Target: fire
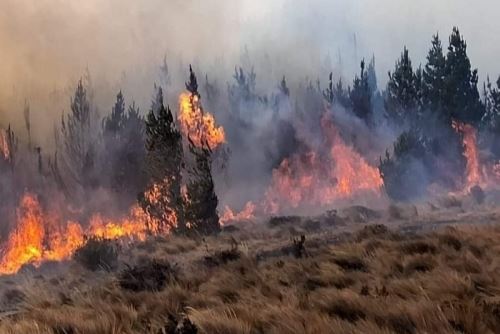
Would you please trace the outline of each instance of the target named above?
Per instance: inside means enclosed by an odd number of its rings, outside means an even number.
[[[452,126],[457,132],[463,134],[463,140],[464,150],[463,154],[466,159],[466,186],[465,184],[467,190],[476,185],[484,185],[484,176],[481,171],[477,146],[477,140],[476,129],[472,126],[468,124],[462,123],[457,121],[453,121]]]
[[[192,94],[185,92],[180,95],[179,99],[180,111],[178,117],[182,133],[191,139],[196,146],[201,146],[204,141],[206,141],[211,149],[214,149],[225,142],[225,134],[224,130],[221,126],[217,126],[213,115],[203,110],[200,103],[198,95]]]
[[[114,220],[105,218],[98,214],[91,217],[89,226],[85,231],[79,223],[70,221],[65,222],[48,213],[43,211],[35,194],[27,193],[22,198],[17,213],[16,227],[9,236],[7,241],[2,250],[2,257],[0,261],[0,274],[14,274],[25,264],[30,263],[38,265],[45,261],[58,261],[68,259],[84,242],[86,237],[95,236],[109,239],[126,238],[137,240],[144,240],[150,231],[151,221],[138,205],[134,205],[127,216],[121,219]]]
[[[328,206],[339,200],[350,198],[355,195],[371,193],[380,196],[383,180],[378,169],[368,164],[365,159],[343,140],[333,122],[324,115],[321,122],[324,138],[324,146],[327,150],[322,154],[311,150],[303,154],[297,154],[287,159],[283,160],[279,167],[273,171],[271,184],[265,195],[265,211],[274,214],[284,206],[294,208],[301,206]]]
[[[231,221],[237,221],[250,220],[254,218],[255,218],[254,213],[256,209],[256,205],[252,202],[248,201],[245,206],[241,212],[235,214],[228,206],[225,206],[224,212],[220,218],[219,221],[221,225],[224,225]]]

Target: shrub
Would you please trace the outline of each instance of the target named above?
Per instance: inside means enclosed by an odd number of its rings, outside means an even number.
[[[159,291],[163,289],[166,284],[176,280],[178,276],[178,269],[173,265],[165,261],[161,261],[153,259],[137,265],[133,267],[128,267],[120,273],[118,278],[119,284],[122,289],[138,292],[139,291]]]
[[[82,246],[75,251],[73,258],[84,267],[89,270],[94,271],[101,269],[109,271],[116,268],[118,261],[118,249],[116,241],[97,237],[89,237]]]

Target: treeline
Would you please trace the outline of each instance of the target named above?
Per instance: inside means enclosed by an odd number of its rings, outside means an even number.
[[[259,185],[267,186],[273,170],[286,158],[297,152],[313,149],[327,150],[321,144],[321,119],[326,110],[341,129],[341,134],[364,155],[377,151],[387,194],[395,200],[411,200],[425,195],[430,184],[436,183],[448,189],[459,189],[464,181],[466,165],[462,134],[453,128],[452,122],[468,123],[479,130],[479,147],[492,154],[487,158],[498,162],[500,154],[500,78],[494,84],[487,79],[480,94],[477,70],[473,68],[467,54],[467,44],[458,29],[454,27],[445,49],[439,35],[433,36],[425,64],[416,67],[410,58],[410,51],[404,48],[392,71],[388,73],[388,82],[384,90],[378,87],[374,57],[367,63],[362,60],[359,72],[350,84],[325,73],[326,85],[308,79],[291,88],[285,77],[280,78],[272,92],[259,92],[255,69],[236,68],[231,81],[223,84],[210,80],[206,74],[200,83],[191,69],[186,87],[192,98],[191,104],[196,107],[201,98],[225,129],[227,149],[212,151],[206,143],[197,146],[180,132],[175,115],[164,101],[164,89],[155,86],[151,107],[145,117],[133,101],[128,107],[124,96],[120,91],[110,113],[101,119],[94,104],[91,88],[83,81],[79,82],[72,97],[69,111],[54,128],[56,147],[54,155],[31,143],[20,143],[10,127],[0,133],[0,214],[9,219],[20,195],[27,189],[37,192],[45,206],[60,206],[57,212],[84,221],[88,212],[122,212],[138,201],[146,213],[157,222],[152,228],[169,229],[174,225],[179,232],[210,233],[219,230],[217,210],[218,199],[214,189],[214,173],[224,170],[217,191],[225,191],[224,187],[237,187],[246,193],[263,193]],[[396,135],[391,148],[382,140],[384,129],[391,129]],[[31,139],[30,106],[26,104],[24,112],[26,131]],[[68,202],[77,208],[85,207],[84,213],[61,204]],[[169,77],[168,68],[165,63],[161,70]],[[347,117],[337,117],[341,109]]]
[[[77,207],[76,219],[84,222],[92,212],[113,213],[125,212],[137,201],[149,217],[151,232],[161,233],[170,230],[180,233],[212,234],[219,231],[218,202],[212,177],[212,151],[204,138],[197,147],[190,138],[184,138],[178,128],[177,122],[169,107],[164,105],[163,91],[161,87],[156,87],[152,104],[145,119],[133,102],[127,109],[123,93],[119,92],[111,112],[100,121],[85,83],[80,80],[71,101],[69,113],[62,116],[60,125],[55,128],[56,153],[48,159],[42,159],[41,148],[18,147],[16,136],[10,128],[2,136],[2,146],[6,149],[0,157],[0,180],[3,184],[1,197],[9,200],[2,202],[0,209],[11,216],[18,199],[26,189],[40,194],[42,203],[49,208],[56,206],[61,216],[71,216],[71,206]],[[193,108],[201,105],[196,76],[190,67],[190,77],[186,84]],[[26,128],[31,129],[31,123],[27,115]]]

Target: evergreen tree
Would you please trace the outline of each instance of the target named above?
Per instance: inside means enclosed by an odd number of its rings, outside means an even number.
[[[189,137],[189,150],[194,158],[194,166],[189,169],[189,181],[186,186],[187,192],[187,199],[185,205],[185,215],[189,230],[204,235],[220,232],[219,217],[217,212],[218,198],[215,193],[211,170],[211,158],[212,152],[206,142],[200,147],[196,147]]]
[[[145,212],[158,222],[161,229],[167,229],[171,228],[172,221],[171,216],[175,215],[177,219],[177,230],[181,232],[185,230],[185,226],[183,208],[183,200],[181,192],[182,177],[181,173],[183,166],[183,150],[181,133],[176,127],[172,113],[169,107],[165,108],[163,101],[163,96],[162,89],[158,88],[146,121],[146,152],[147,171],[150,182],[150,186],[148,190],[140,196],[140,203]]]
[[[71,176],[76,182],[85,188],[89,186],[95,186],[97,181],[96,175],[94,175],[95,152],[94,141],[91,125],[95,116],[87,95],[87,91],[80,79],[74,95],[71,101],[71,112],[67,115],[62,117],[61,130],[63,141],[63,145],[64,161]]]
[[[389,72],[389,81],[387,85],[385,101],[385,107],[387,115],[389,118],[398,124],[404,124],[406,120],[413,122],[417,119],[417,110],[419,98],[418,86],[417,81],[418,79],[415,74],[412,67],[412,63],[409,56],[408,49],[405,47],[400,59],[396,63],[395,68],[393,73]]]
[[[363,59],[360,66],[360,76],[355,76],[353,83],[353,88],[349,93],[349,97],[353,113],[360,118],[366,121],[366,122],[370,121],[372,114],[372,103],[371,105],[372,92],[370,88],[368,73],[365,69],[365,63]]]
[[[372,93],[377,92],[378,88],[377,85],[377,78],[375,68],[375,55],[373,55],[368,65],[367,72],[367,77],[368,83],[370,90]]]
[[[103,161],[106,173],[104,174],[109,174],[109,186],[117,192],[125,196],[132,194],[136,194],[144,188],[145,184],[145,176],[143,170],[143,162],[145,158],[145,120],[140,116],[139,111],[134,104],[130,106],[127,113],[125,111],[125,102],[121,90],[117,96],[115,104],[110,115],[103,119],[103,126],[104,154]],[[124,206],[129,205],[128,201],[121,200]]]
[[[202,140],[201,146],[197,147],[189,137],[189,150],[194,160],[194,165],[188,170],[189,174],[189,180],[186,186],[187,193],[185,203],[185,216],[188,229],[195,233],[206,234],[216,233],[220,231],[219,218],[217,211],[218,199],[215,193],[212,175],[212,152],[206,140]],[[201,97],[198,91],[198,85],[196,76],[190,65],[190,73],[189,80],[186,84],[186,88],[191,94],[191,99],[197,98],[199,104]]]
[[[429,179],[427,173],[430,161],[429,151],[425,140],[419,136],[418,131],[410,130],[401,134],[397,139],[394,145],[392,156],[386,150],[386,157],[380,160],[379,169],[384,180],[384,184],[386,192],[392,199],[400,201],[408,201],[419,197],[424,194],[429,183]]]
[[[428,111],[436,113],[442,117],[444,99],[446,68],[446,59],[443,53],[441,41],[438,34],[433,36],[431,48],[427,56],[427,62],[423,71],[422,76],[423,82],[422,86],[423,102],[423,108]]]
[[[491,83],[488,77],[485,87],[485,106],[486,112],[481,122],[482,122],[483,128],[488,131],[488,133],[492,138],[490,148],[493,155],[496,159],[500,159],[500,75],[496,83],[496,87]]]
[[[481,102],[477,86],[478,80],[477,69],[471,70],[471,66],[470,61],[467,55],[467,46],[466,42],[460,34],[459,30],[455,27],[450,37],[448,51],[446,58],[444,89],[444,100],[443,107],[445,116],[449,119],[455,119],[462,122],[476,124],[480,121],[484,113],[484,108]]]

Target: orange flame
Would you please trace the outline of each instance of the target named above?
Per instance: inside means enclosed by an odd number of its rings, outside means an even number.
[[[266,200],[264,206],[265,211],[274,214],[280,210],[282,206],[296,208],[300,205],[321,206],[331,205],[337,201],[357,195],[369,193],[379,196],[383,185],[383,180],[378,169],[368,164],[362,156],[344,142],[333,122],[324,115],[321,121],[324,137],[325,147],[330,148],[323,156],[313,150],[301,155],[297,154],[288,159],[283,160],[279,167],[273,171],[271,185],[265,194]]]
[[[464,150],[463,154],[466,159],[466,190],[467,190],[476,185],[484,185],[484,178],[480,168],[479,156],[477,146],[477,138],[476,131],[474,127],[468,124],[463,123],[453,120],[452,125],[453,129],[459,133],[463,134],[463,140]]]
[[[73,254],[75,250],[83,244],[86,236],[95,236],[108,239],[127,238],[138,240],[144,240],[152,225],[149,216],[144,213],[138,205],[134,205],[127,216],[121,219],[114,220],[105,218],[98,214],[94,215],[90,220],[89,228],[84,231],[80,224],[70,221],[66,222],[56,219],[43,211],[37,198],[34,194],[26,193],[21,200],[17,215],[17,222],[16,227],[11,233],[2,250],[2,256],[0,262],[0,274],[12,274],[17,272],[24,264],[31,263],[37,266],[48,260],[58,261],[67,259]],[[153,227],[153,232],[157,231]]]
[[[220,218],[219,221],[221,225],[224,225],[232,221],[239,221],[250,220],[254,218],[255,218],[254,214],[256,207],[256,205],[252,202],[247,202],[245,206],[242,211],[238,213],[234,213],[228,206],[225,206],[224,212]]]
[[[221,144],[225,142],[225,134],[224,130],[221,126],[217,126],[213,115],[203,110],[200,105],[199,96],[185,92],[181,94],[179,98],[180,111],[178,118],[181,130],[184,135],[192,140],[195,145],[199,147],[206,141],[211,149],[214,149]]]

